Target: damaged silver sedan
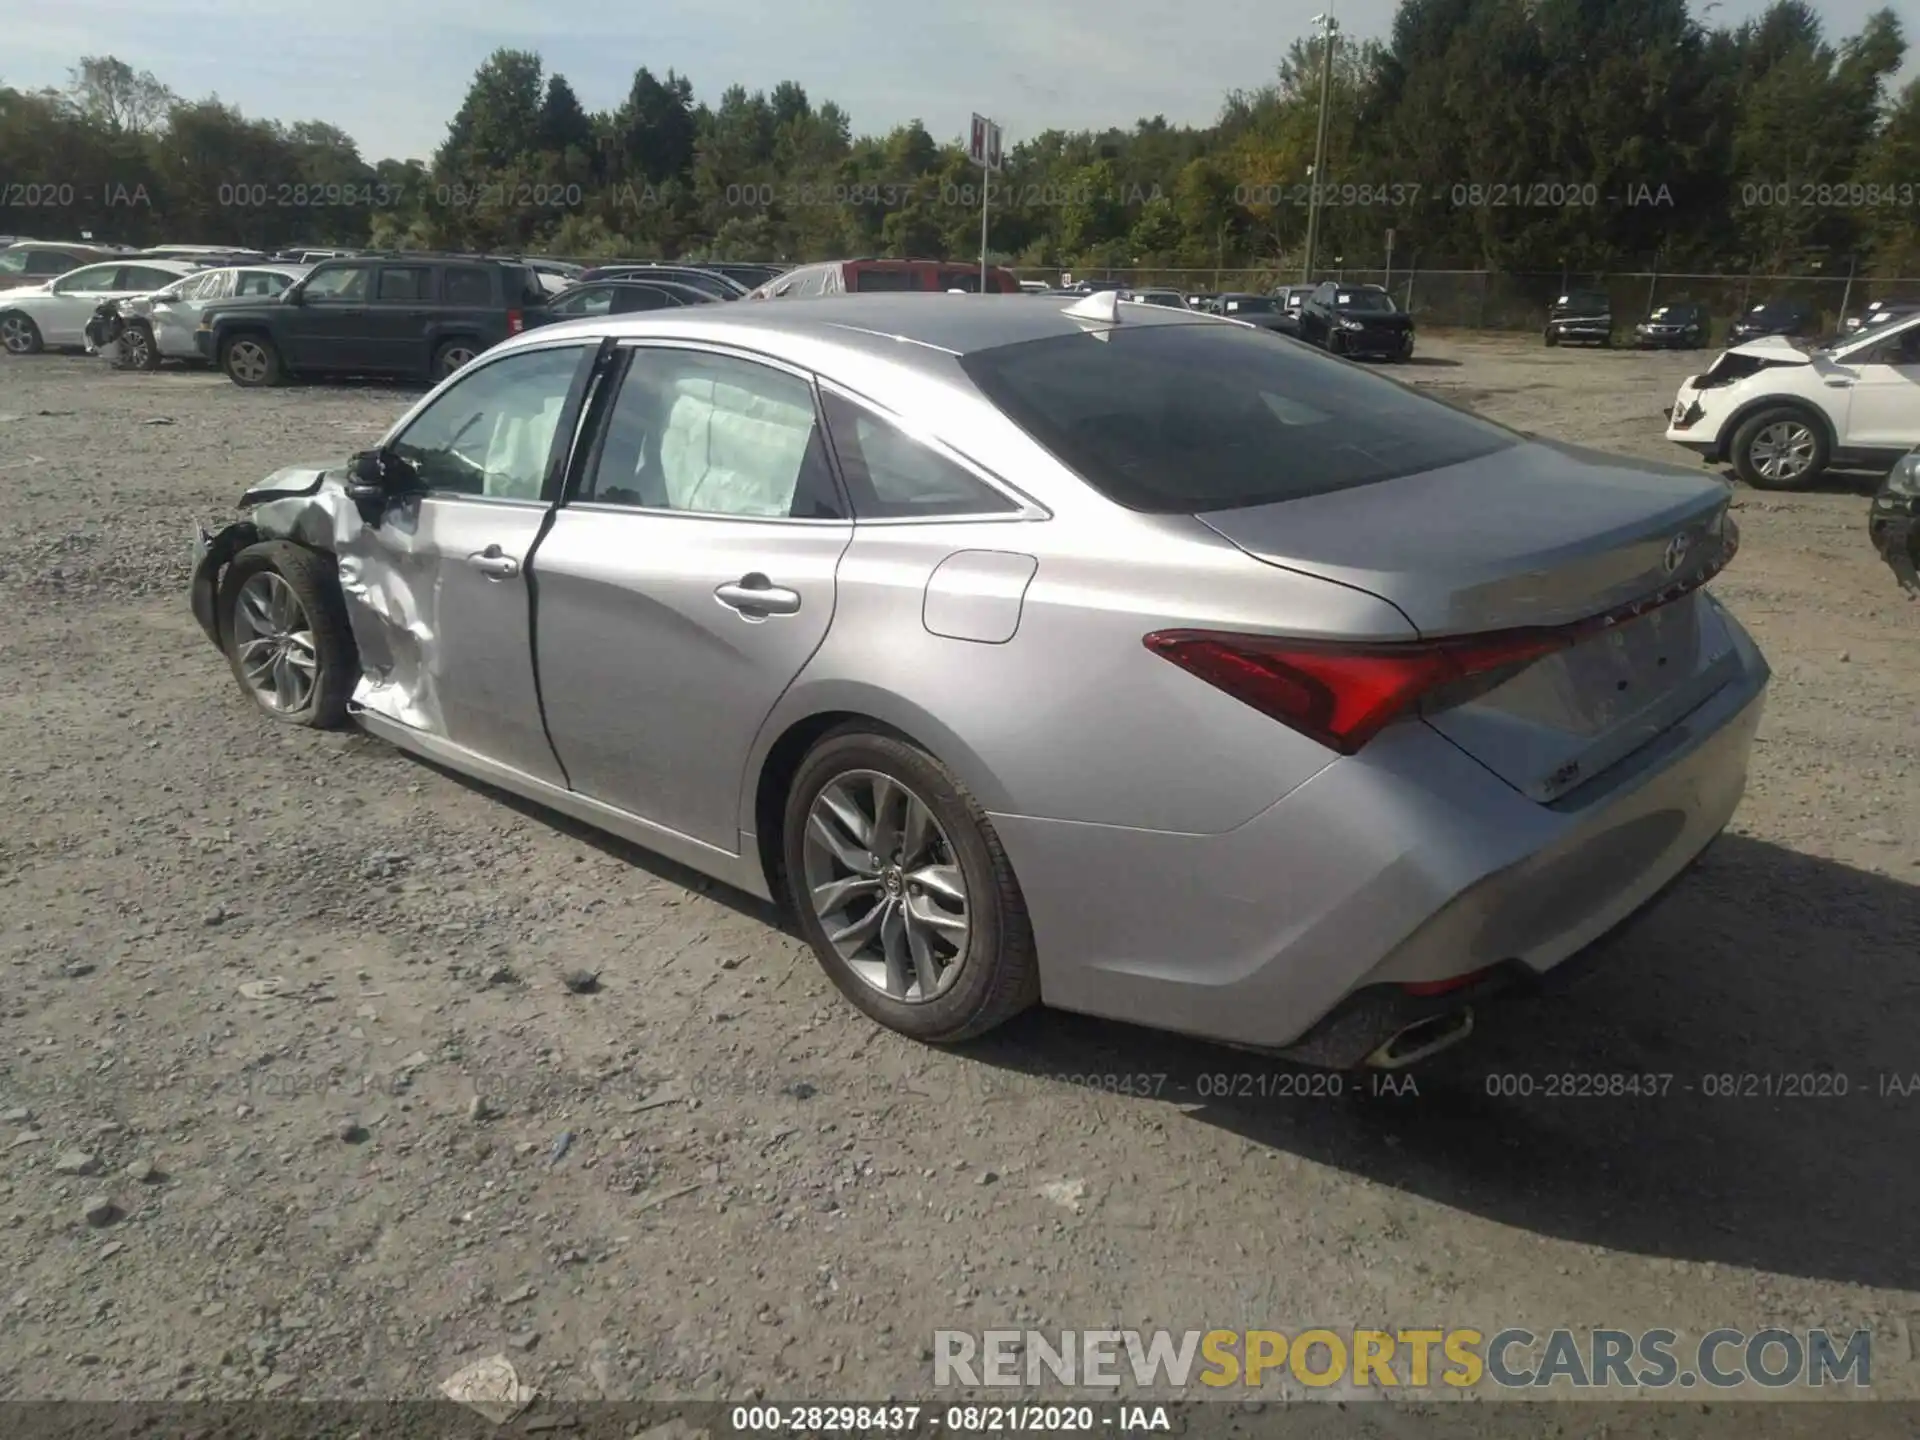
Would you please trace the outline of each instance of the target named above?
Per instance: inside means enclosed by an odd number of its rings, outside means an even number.
[[[1739,801],[1769,671],[1742,628],[1704,588],[1738,546],[1724,484],[1536,441],[1249,325],[1107,296],[1016,303],[968,295],[851,295],[786,306],[712,306],[544,326],[490,350],[427,396],[375,447],[342,467],[283,470],[243,497],[246,519],[198,541],[191,604],[246,694],[270,716],[308,726],[344,723],[634,841],[748,893],[789,903],[828,976],[862,1011],[907,1035],[943,1043],[983,1032],[1036,1000],[1335,1065],[1409,1063],[1465,1036],[1485,1001],[1568,974],[1597,938],[1648,907],[1722,829]]]

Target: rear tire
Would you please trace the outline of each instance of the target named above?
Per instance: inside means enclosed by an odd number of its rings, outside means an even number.
[[[278,385],[283,377],[283,368],[276,349],[271,341],[264,336],[255,334],[244,334],[228,338],[221,347],[220,358],[221,367],[234,383],[247,388],[257,388]]]
[[[790,904],[827,976],[856,1007],[887,1028],[926,1043],[951,1044],[983,1034],[1039,1001],[1038,965],[1025,904],[1007,856],[985,812],[951,771],[933,757],[902,739],[854,724],[829,733],[810,751],[794,777],[785,808],[783,847]],[[955,916],[964,924],[956,940]]]
[[[435,351],[430,378],[436,384],[468,365],[480,352],[481,347],[475,342],[463,339],[455,339],[444,343]]]
[[[1829,464],[1830,449],[1823,427],[1810,413],[1796,406],[1778,406],[1761,410],[1744,421],[1736,430],[1730,448],[1730,458],[1737,477],[1755,489],[1775,491],[1801,490],[1817,481]]]
[[[222,577],[218,609],[222,637],[233,674],[244,692],[266,713],[279,721],[311,728],[334,728],[345,720],[347,703],[359,676],[358,657],[332,557],[290,541],[259,542],[239,552]]]
[[[20,311],[0,312],[0,346],[12,355],[31,355],[40,353],[44,349],[43,339],[35,321],[29,316]]]

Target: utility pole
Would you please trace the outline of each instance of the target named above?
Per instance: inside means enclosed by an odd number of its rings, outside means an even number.
[[[1311,23],[1322,30],[1322,84],[1315,153],[1310,178],[1308,223],[1302,279],[1304,283],[1311,283],[1317,240],[1319,208],[1328,125],[1333,53],[1339,23],[1329,12],[1312,16]]]

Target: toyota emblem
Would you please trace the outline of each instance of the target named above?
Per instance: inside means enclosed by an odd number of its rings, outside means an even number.
[[[1670,576],[1678,571],[1684,563],[1690,551],[1692,542],[1690,536],[1684,532],[1675,536],[1669,543],[1664,553],[1663,564],[1665,572]]]

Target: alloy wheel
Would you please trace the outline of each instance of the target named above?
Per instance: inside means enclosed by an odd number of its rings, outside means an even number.
[[[293,713],[303,710],[310,702],[318,674],[318,659],[311,621],[290,584],[276,572],[264,571],[249,578],[241,589],[233,612],[233,644],[244,682],[262,703],[276,712]]]
[[[34,343],[34,332],[32,323],[27,317],[20,315],[11,315],[0,320],[0,343],[11,354],[30,354]]]
[[[926,801],[897,779],[874,770],[850,770],[829,781],[809,808],[803,849],[807,895],[829,943],[841,959],[868,985],[896,1000],[920,1003],[944,994],[956,980],[968,955],[970,913],[966,881],[946,832]]]
[[[260,342],[248,339],[234,341],[228,350],[228,367],[230,375],[244,383],[262,383],[270,373],[271,363],[267,352]]]
[[[1790,481],[1804,475],[1812,466],[1816,445],[1815,438],[1809,426],[1797,421],[1778,421],[1763,428],[1750,444],[1750,457],[1754,470],[1768,481]]]
[[[123,362],[128,368],[143,368],[147,362],[149,349],[153,343],[153,338],[144,326],[135,325],[124,328],[121,339]]]
[[[441,378],[452,375],[475,359],[476,352],[471,348],[456,345],[443,352],[441,370]]]

